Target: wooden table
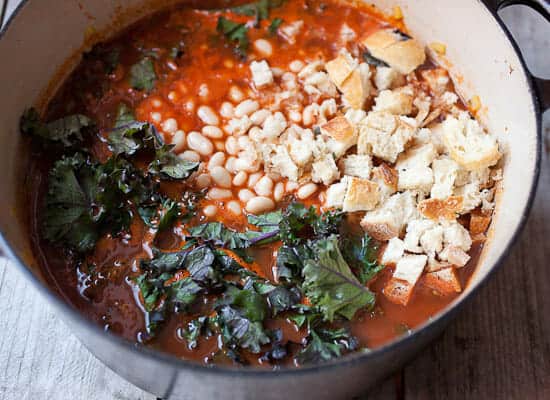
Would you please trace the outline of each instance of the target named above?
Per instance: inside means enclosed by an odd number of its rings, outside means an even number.
[[[543,155],[542,174],[534,207],[524,233],[505,264],[445,332],[442,336],[400,372],[374,389],[367,399],[444,399],[448,400],[479,399],[510,400],[550,399],[550,113],[546,113],[545,126],[547,145]],[[74,337],[9,261],[0,258],[0,400],[87,400],[102,399],[155,400],[154,396],[140,390],[116,375],[92,357]],[[521,8],[505,10],[504,16],[511,24],[527,51],[527,57],[535,71],[550,77],[550,26],[531,21],[525,24],[524,19],[529,12]]]

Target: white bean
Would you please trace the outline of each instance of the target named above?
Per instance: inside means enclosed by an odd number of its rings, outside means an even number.
[[[207,205],[207,206],[203,208],[203,214],[208,217],[211,217],[215,216],[218,210],[218,208],[214,205]]]
[[[193,112],[195,109],[195,102],[192,100],[188,100],[185,104],[185,109],[189,112]]]
[[[204,173],[197,176],[197,177],[195,182],[197,187],[200,189],[203,189],[211,185],[211,178],[209,174]]]
[[[315,118],[318,111],[318,107],[316,103],[315,105],[311,104],[313,105],[309,105],[304,108],[302,117],[304,126],[308,126],[312,125],[315,121]]]
[[[220,108],[220,115],[224,118],[228,119],[233,118],[234,114],[234,105],[229,102],[223,102]]]
[[[186,160],[195,162],[199,162],[200,160],[200,155],[196,152],[191,150],[187,150],[180,154],[179,153],[179,157]]]
[[[223,137],[224,136],[223,132],[219,127],[211,125],[207,125],[202,128],[202,134],[207,137],[214,139],[219,139]]]
[[[241,189],[238,194],[239,200],[243,202],[244,203],[246,203],[251,199],[255,197],[255,195],[251,190],[247,189]]]
[[[227,209],[234,214],[237,215],[241,214],[242,212],[241,206],[238,201],[232,200],[234,201],[230,201],[227,205]]]
[[[225,169],[229,171],[231,173],[235,173],[235,164],[236,158],[232,156],[226,160],[225,167]]]
[[[283,183],[281,182],[280,182],[276,184],[273,191],[273,196],[276,202],[277,201],[278,202],[282,200],[284,195],[285,188]]]
[[[255,168],[254,167],[249,160],[241,158],[237,158],[234,163],[234,170],[239,171],[254,172]]]
[[[258,196],[250,199],[246,204],[246,210],[253,214],[260,214],[272,210],[275,206],[273,200],[267,197]]]
[[[247,136],[240,136],[237,138],[238,144],[240,149],[243,150],[249,149],[252,145],[252,143],[249,137]]]
[[[291,72],[297,73],[301,71],[304,67],[305,66],[303,62],[299,60],[294,60],[289,64],[289,68]]]
[[[247,116],[256,111],[259,109],[259,103],[256,101],[249,99],[243,101],[236,106],[234,111],[235,117],[240,118]]]
[[[175,133],[178,129],[178,124],[175,118],[167,118],[161,125],[161,127],[164,132],[171,133]]]
[[[226,139],[225,145],[225,149],[227,153],[231,155],[235,155],[238,154],[239,150],[239,146],[236,138],[232,136],[231,136]]]
[[[248,174],[244,171],[239,171],[234,177],[232,183],[236,186],[241,186],[245,184],[248,178]]]
[[[206,124],[211,125],[219,125],[219,118],[211,107],[202,105],[204,106],[200,106],[197,112],[198,117]]]
[[[198,93],[199,97],[203,98],[207,98],[209,94],[209,90],[208,85],[204,84],[201,84],[199,88],[199,92]]]
[[[186,139],[185,132],[181,130],[177,130],[173,135],[171,139],[171,144],[175,145],[174,146],[173,151],[177,153],[181,152],[185,147],[186,143]]]
[[[219,166],[223,166],[225,162],[225,153],[223,152],[218,152],[214,154],[213,154],[210,159],[208,163],[207,168],[211,171],[214,167]]]
[[[262,56],[267,57],[271,56],[273,52],[273,48],[270,42],[264,39],[259,39],[255,40],[254,45],[255,48]]]
[[[156,98],[152,100],[152,104],[154,108],[161,108],[163,104],[161,100]]]
[[[231,86],[229,90],[229,97],[234,103],[239,102],[243,100],[244,96],[243,92],[236,86]]]
[[[211,188],[208,192],[208,197],[211,199],[215,200],[219,200],[226,199],[232,197],[232,193],[231,190],[218,188],[214,187],[215,188]]]
[[[207,156],[213,153],[214,147],[211,141],[202,135],[198,132],[190,132],[187,137],[187,143],[189,148],[197,152],[202,155]]]
[[[270,196],[272,193],[274,184],[272,180],[268,177],[264,175],[261,179],[260,178],[256,184],[255,183],[254,189],[257,194],[261,196]]]
[[[229,173],[226,169],[220,166],[215,166],[210,170],[210,174],[212,178],[212,179],[217,186],[224,188],[230,188],[232,183],[231,175]]]
[[[269,115],[271,115],[270,111],[266,109],[262,109],[255,111],[250,117],[251,122],[255,125],[259,126],[264,123],[264,122]]]
[[[161,121],[162,117],[162,115],[158,112],[151,112],[150,115],[151,120],[158,123]]]
[[[250,175],[248,181],[248,186],[249,188],[253,189],[257,182],[262,178],[263,174],[258,172]]]
[[[309,198],[312,195],[316,192],[318,188],[316,184],[314,183],[309,183],[300,187],[297,192],[297,197],[302,200]]]
[[[262,133],[262,129],[257,126],[253,126],[249,131],[248,133],[248,137],[253,140],[255,141],[259,141],[261,137]]]
[[[290,110],[288,113],[288,119],[295,123],[300,123],[302,120],[302,113],[296,110]]]

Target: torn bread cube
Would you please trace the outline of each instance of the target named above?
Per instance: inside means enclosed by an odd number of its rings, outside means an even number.
[[[486,232],[490,224],[491,220],[491,216],[488,216],[477,213],[472,213],[470,217],[469,230],[471,235],[477,235],[482,234]]]
[[[395,166],[398,173],[398,190],[402,191],[407,190],[416,190],[423,193],[429,193],[433,184],[433,174],[432,170],[429,166],[437,155],[435,148],[430,142],[429,144],[418,146],[410,149],[399,156]]]
[[[354,109],[362,109],[371,92],[370,69],[367,63],[361,63],[342,84],[343,102],[345,106]]]
[[[405,34],[395,29],[382,29],[364,38],[361,43],[369,52],[374,57],[384,62],[402,74],[409,74],[419,66],[425,62],[426,56],[424,49],[416,40]]]
[[[450,158],[442,157],[433,161],[431,166],[434,177],[434,183],[432,187],[430,195],[432,199],[445,199],[452,196],[455,183],[460,168],[458,164]]]
[[[397,115],[408,115],[412,112],[413,106],[414,94],[411,87],[404,87],[394,90],[382,90],[375,99],[375,104],[372,109],[379,112],[384,111]]]
[[[476,170],[481,169],[495,165],[499,161],[501,154],[495,137],[485,132],[476,120],[463,116],[459,119],[449,116],[443,123],[443,139],[445,146],[451,157],[455,161],[467,170]]]
[[[377,183],[379,187],[380,193],[380,202],[384,202],[392,195],[397,191],[398,175],[397,171],[385,163],[381,163],[378,167],[373,168],[371,180]]]
[[[427,262],[427,255],[404,255],[397,263],[393,276],[383,290],[385,296],[391,301],[397,304],[407,305],[412,295],[414,288],[424,269]]]
[[[368,155],[363,155],[351,154],[343,158],[339,163],[344,175],[354,176],[365,179],[369,179],[371,174],[372,162],[372,158]]]
[[[332,81],[340,91],[343,91],[343,85],[345,81],[349,78],[352,73],[358,66],[358,61],[353,58],[347,51],[343,51],[334,59],[326,63],[325,68],[329,76]]]
[[[396,237],[390,239],[385,247],[384,252],[382,256],[381,263],[385,265],[390,264],[395,264],[403,257],[405,249],[405,243],[400,239]]]
[[[406,250],[412,253],[419,253],[435,254],[435,252],[442,250],[443,244],[443,228],[433,221],[425,219],[416,219],[411,221],[407,224],[405,236],[403,240],[404,244]],[[424,235],[432,230],[426,239],[422,240]],[[427,248],[425,250],[420,242],[425,242]]]
[[[302,20],[298,20],[291,23],[286,23],[281,26],[278,31],[285,40],[290,44],[295,44],[297,35],[299,34],[303,27],[304,23]]]
[[[445,245],[454,246],[461,249],[465,251],[469,251],[472,243],[469,232],[459,223],[455,221],[444,225],[444,241]]]
[[[462,290],[460,282],[455,268],[453,267],[446,268],[431,272],[429,272],[424,275],[423,282],[426,286],[432,289],[438,293],[443,296],[448,295],[455,293],[460,293]]]
[[[412,219],[418,219],[420,215],[416,208],[416,201],[411,192],[395,193],[377,208],[366,213],[361,222],[361,226],[369,235],[378,240],[384,241],[399,236],[405,225]]]
[[[463,208],[463,199],[459,196],[451,196],[446,199],[431,198],[420,201],[418,205],[418,210],[426,217],[433,220],[445,219],[448,220],[455,220]]]
[[[343,204],[343,211],[347,212],[364,211],[373,210],[379,202],[380,196],[378,186],[376,183],[368,180],[355,177],[348,177],[348,182]]]
[[[335,183],[331,185],[327,188],[325,198],[324,207],[329,208],[343,208],[344,198],[346,193],[347,187],[347,178],[345,175],[340,182]]]
[[[299,178],[299,170],[298,166],[294,163],[287,149],[284,145],[279,145],[274,148],[274,153],[267,159],[263,161],[268,163],[271,167],[271,171],[277,173],[282,176],[288,178],[290,181],[297,182]]]
[[[453,246],[446,246],[438,255],[441,260],[446,261],[452,265],[458,267],[462,267],[466,265],[470,259],[470,256],[463,250],[457,247]]]
[[[320,126],[321,133],[329,137],[327,145],[331,152],[338,158],[344,154],[348,149],[357,143],[357,137],[356,130],[346,117],[342,116],[339,116]]]
[[[398,117],[386,112],[370,112],[364,120],[359,124],[358,154],[372,154],[384,160],[394,163],[400,153],[404,151],[406,145],[412,138],[416,130],[413,120],[403,117]]]
[[[273,73],[272,72],[267,61],[263,60],[261,61],[252,61],[250,65],[250,69],[252,73],[252,79],[256,88],[261,88],[272,84],[274,81]]]
[[[311,177],[313,182],[319,183],[323,183],[324,185],[328,185],[339,179],[340,173],[332,155],[333,154],[327,154],[320,158],[316,159],[312,166]]]
[[[420,70],[420,75],[427,84],[434,96],[441,96],[449,87],[450,80],[448,72],[445,69],[438,67],[434,68]]]
[[[405,79],[404,75],[400,73],[396,70],[390,67],[381,66],[377,66],[374,81],[376,88],[380,91],[400,86],[405,83]]]
[[[281,112],[276,112],[276,113],[267,117],[263,124],[262,131],[258,138],[258,139],[263,140],[271,140],[275,139],[284,132],[287,126],[287,122],[284,116]]]

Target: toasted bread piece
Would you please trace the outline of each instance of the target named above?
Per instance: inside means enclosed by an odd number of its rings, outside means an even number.
[[[404,242],[400,239],[396,237],[390,239],[385,247],[383,255],[381,261],[383,265],[392,264],[396,264],[403,257],[405,248],[404,247]]]
[[[273,83],[274,81],[273,73],[272,72],[267,61],[264,60],[260,61],[254,61],[250,64],[250,68],[252,75],[253,82],[256,88],[261,88],[269,85]]]
[[[407,282],[399,280],[400,279],[391,278],[386,285],[383,290],[384,295],[389,299],[392,303],[401,305],[406,306],[410,300],[413,292],[414,286]]]
[[[388,299],[396,304],[407,305],[410,300],[413,290],[425,267],[427,260],[427,256],[423,255],[404,255],[397,263],[393,276],[384,288],[383,292]]]
[[[372,163],[372,159],[370,155],[363,155],[351,154],[340,160],[339,166],[342,170],[344,175],[354,176],[365,179],[369,179],[371,174]]]
[[[367,212],[361,222],[362,228],[371,236],[378,240],[388,240],[399,235],[407,223],[413,219],[417,219],[420,215],[416,208],[416,201],[410,192],[396,193],[374,210]]]
[[[495,165],[501,157],[497,141],[492,135],[485,133],[477,121],[462,115],[459,120],[449,115],[443,123],[443,140],[446,148],[452,159],[469,171],[481,169]]]
[[[463,198],[459,196],[451,196],[443,200],[435,198],[431,198],[422,201],[418,204],[418,208],[421,213],[428,218],[435,220],[439,220],[441,218],[449,220],[455,220],[462,209]]]
[[[379,185],[381,196],[381,202],[385,202],[389,197],[397,191],[398,178],[398,174],[396,170],[392,168],[386,163],[382,163],[377,167],[373,168],[372,172],[372,176],[371,180],[375,182]]]
[[[444,248],[439,254],[439,258],[444,261],[448,262],[454,266],[458,267],[462,267],[466,265],[471,258],[465,251],[458,247],[450,245]]]
[[[485,233],[489,226],[491,221],[491,217],[487,216],[477,213],[472,213],[470,217],[469,231],[472,236]]]
[[[341,181],[333,184],[328,187],[326,191],[326,195],[325,200],[324,207],[329,208],[343,208],[344,198],[346,193],[347,185],[347,181],[348,177],[344,176]]]
[[[397,115],[408,115],[412,112],[413,106],[414,94],[411,87],[404,87],[393,90],[382,90],[375,99],[375,104],[372,111],[385,111]]]
[[[431,190],[431,199],[446,199],[452,196],[455,183],[460,167],[454,160],[446,157],[442,157],[433,161],[431,166],[434,176],[434,183]]]
[[[383,90],[390,89],[403,85],[405,83],[405,79],[404,75],[400,73],[396,70],[390,67],[380,66],[376,67],[376,72],[374,80],[376,88],[381,91]]]
[[[398,190],[402,191],[407,190],[415,190],[426,194],[430,192],[433,184],[433,172],[429,166],[437,155],[435,148],[430,142],[428,144],[417,146],[410,149],[400,155],[396,163],[396,168],[399,174],[398,185]]]
[[[332,155],[333,154],[327,154],[322,157],[317,159],[312,165],[311,177],[313,182],[322,183],[325,185],[329,185],[335,181],[340,177],[340,173]]]
[[[406,229],[406,233],[404,240],[405,250],[414,253],[424,253],[432,257],[443,248],[443,229],[440,225],[433,221],[425,219],[417,219],[409,222]]]
[[[367,64],[361,63],[358,68],[356,68],[340,87],[342,87],[343,99],[344,105],[353,109],[362,109],[367,98],[369,97],[371,89],[370,76],[370,70]]]
[[[423,283],[428,287],[429,287],[437,292],[442,295],[449,295],[455,293],[460,293],[462,290],[460,282],[455,267],[450,267],[431,272],[425,273]]]
[[[382,29],[368,36],[361,41],[361,45],[367,48],[371,55],[376,58],[383,61],[402,74],[409,74],[419,66],[425,62],[426,56],[424,49],[417,41],[393,29]]]
[[[369,180],[355,177],[349,177],[346,193],[343,204],[343,211],[347,212],[362,211],[366,211],[374,209],[378,203],[380,198],[379,188],[377,184]]]
[[[341,53],[334,59],[326,63],[325,68],[329,76],[332,81],[340,91],[343,91],[342,86],[347,79],[349,78],[353,71],[357,68],[358,64],[356,60],[346,51]]]
[[[355,134],[355,130],[348,120],[344,116],[340,116],[332,119],[326,123],[320,126],[321,132],[329,136],[335,140],[343,142],[349,142],[354,140]]]
[[[423,79],[428,85],[433,95],[440,96],[447,90],[449,86],[450,80],[448,72],[445,69],[438,67],[434,68],[421,70],[420,75]]]

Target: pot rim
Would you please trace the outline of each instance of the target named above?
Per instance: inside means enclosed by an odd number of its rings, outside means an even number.
[[[537,189],[541,166],[542,146],[542,113],[533,78],[528,69],[519,47],[501,19],[481,0],[475,0],[480,3],[497,23],[501,32],[511,45],[520,62],[521,71],[529,90],[536,120],[536,157],[529,196],[519,221],[505,248],[498,257],[493,266],[468,294],[462,295],[441,311],[418,326],[409,335],[403,335],[384,345],[365,353],[352,353],[321,364],[299,367],[287,367],[275,370],[250,367],[230,367],[215,365],[207,366],[193,362],[144,346],[140,346],[113,333],[104,330],[94,322],[84,316],[68,303],[64,301],[38,279],[12,249],[0,229],[0,247],[38,291],[43,296],[54,306],[56,314],[60,318],[59,310],[68,313],[72,321],[83,326],[97,335],[104,335],[116,345],[139,353],[145,357],[167,364],[177,370],[184,370],[228,377],[256,377],[276,379],[282,376],[315,374],[321,371],[326,372],[363,363],[383,356],[420,338],[432,326],[449,323],[458,313],[487,283],[490,277],[501,267],[524,228],[533,205]],[[22,0],[10,16],[0,31],[0,41],[15,20],[18,14],[31,0]],[[94,353],[78,338],[94,357]]]

